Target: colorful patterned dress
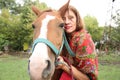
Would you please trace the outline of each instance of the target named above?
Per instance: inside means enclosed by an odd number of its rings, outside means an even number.
[[[76,55],[77,56],[73,57],[69,55],[69,60],[71,60],[73,66],[74,66],[79,70],[87,75],[90,79],[91,80],[97,80],[97,75],[96,77],[95,73],[98,74],[98,64],[97,55],[95,51],[95,46],[91,37],[89,33],[84,29],[80,30],[82,31],[79,31],[72,33],[72,35],[68,37],[68,40],[70,47],[72,50]]]

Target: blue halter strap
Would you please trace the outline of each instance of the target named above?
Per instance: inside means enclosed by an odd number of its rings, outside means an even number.
[[[37,38],[34,42],[32,48],[32,52],[33,52],[35,47],[37,43],[44,43],[51,48],[56,55],[56,56],[60,56],[59,55],[62,50],[64,42],[64,40],[63,38],[62,44],[60,48],[60,50],[59,50],[55,47],[53,43],[46,39],[42,38]]]
[[[60,50],[59,50],[55,47],[53,43],[46,39],[42,38],[37,38],[34,42],[32,48],[32,52],[33,52],[35,47],[37,43],[44,43],[51,48],[56,55],[57,56],[59,56],[62,50],[64,44],[68,52],[71,56],[75,57],[75,54],[71,49],[66,38],[65,33],[64,31],[63,35],[64,39],[63,38],[62,44],[60,48]]]
[[[66,38],[65,33],[65,31],[63,35],[64,37],[65,46],[68,52],[71,56],[75,57],[75,54],[71,49]]]

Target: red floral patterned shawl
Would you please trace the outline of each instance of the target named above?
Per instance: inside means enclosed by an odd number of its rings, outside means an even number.
[[[72,57],[71,59],[73,60],[73,64],[77,69],[90,76],[91,80],[97,80],[97,75],[96,77],[95,73],[98,74],[98,65],[97,56],[95,50],[95,46],[93,41],[89,33],[84,29],[83,29],[80,31],[75,32],[67,39],[69,40],[69,44],[71,48],[76,55],[76,57]]]

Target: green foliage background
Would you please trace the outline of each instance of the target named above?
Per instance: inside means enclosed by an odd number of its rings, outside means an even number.
[[[18,3],[16,3],[16,0],[0,0],[0,34],[0,52],[2,49],[3,51],[5,46],[9,47],[10,50],[20,51],[24,49],[24,44],[28,44],[30,47],[32,43],[32,31],[33,31],[31,27],[32,22],[33,22],[36,17],[33,13],[31,9],[31,6],[34,5],[38,7],[39,9],[43,10],[48,9],[47,5],[44,3],[40,3],[39,0],[33,0],[35,1],[29,0],[22,0],[23,2],[22,4]],[[120,50],[120,44],[117,43],[120,43],[120,35],[119,37],[120,31],[120,10],[117,10],[115,15],[113,15],[112,19],[117,26],[118,27],[112,26],[99,26],[97,19],[93,16],[87,15],[84,17],[84,20],[86,28],[91,35],[94,41],[100,43],[96,46],[99,50],[100,49],[101,41],[104,41],[104,44],[102,44],[102,48],[106,47],[106,44],[109,49],[111,49]],[[110,40],[106,40],[107,37]]]
[[[16,0],[0,0],[0,8],[1,12],[0,17],[0,50],[4,50],[5,45],[6,46],[10,48],[10,50],[13,50],[18,51],[23,50],[23,44],[26,43],[30,45],[31,47],[32,39],[32,31],[33,31],[31,27],[31,25],[34,20],[36,16],[33,13],[31,9],[32,5],[36,6],[40,9],[43,10],[48,8],[46,4],[44,3],[40,3],[39,0],[34,1],[30,0],[23,0],[23,4],[16,3]]]

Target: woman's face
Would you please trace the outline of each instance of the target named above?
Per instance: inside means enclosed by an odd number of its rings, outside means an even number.
[[[63,18],[65,25],[64,27],[66,32],[69,33],[71,33],[75,31],[76,29],[76,17],[74,13],[72,12],[74,11],[69,10],[68,12],[67,10]]]

